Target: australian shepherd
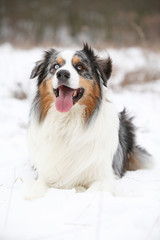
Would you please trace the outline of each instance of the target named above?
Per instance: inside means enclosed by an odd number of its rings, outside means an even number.
[[[150,156],[147,152],[136,144],[135,137],[135,128],[131,120],[127,115],[125,110],[118,114],[109,98],[108,82],[112,69],[112,62],[110,58],[104,59],[100,59],[86,43],[81,51],[67,50],[60,51],[52,49],[46,52],[43,59],[37,62],[31,74],[31,78],[37,77],[37,92],[32,105],[28,135],[31,163],[37,171],[38,177],[28,191],[26,198],[31,199],[43,196],[49,187],[64,189],[70,189],[74,188],[78,191],[84,190],[91,191],[106,191],[115,192],[115,185],[117,177],[122,177],[126,170],[135,170],[144,166]]]

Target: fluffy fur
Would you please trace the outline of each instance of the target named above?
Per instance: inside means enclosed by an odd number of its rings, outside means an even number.
[[[112,70],[112,63],[110,58],[104,59],[100,59],[95,54],[93,50],[85,44],[83,49],[79,51],[64,50],[59,52],[54,49],[49,50],[41,61],[38,61],[31,74],[31,78],[38,77],[37,86],[37,92],[32,105],[28,135],[31,160],[32,165],[36,168],[38,174],[38,178],[31,187],[28,192],[26,198],[31,199],[43,196],[48,187],[67,189],[75,188],[90,191],[104,190],[114,193],[115,187],[116,176],[122,177],[126,170],[134,170],[143,167],[144,159],[148,159],[149,155],[146,151],[137,146],[135,142],[135,130],[132,121],[127,115],[125,111],[118,114],[109,99],[107,83]]]

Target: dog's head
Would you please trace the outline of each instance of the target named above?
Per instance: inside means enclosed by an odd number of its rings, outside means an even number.
[[[52,103],[55,103],[56,110],[63,113],[70,111],[73,106],[77,104],[85,106],[86,113],[88,117],[93,113],[97,106],[100,102],[102,97],[102,85],[107,86],[107,82],[111,74],[112,69],[112,65],[111,60],[109,57],[106,59],[100,59],[89,46],[85,44],[82,50],[77,51],[69,50],[59,51],[52,49],[46,52],[43,60],[37,62],[31,74],[31,78],[38,76],[38,81],[39,95],[41,103],[41,111],[43,111],[44,117]]]

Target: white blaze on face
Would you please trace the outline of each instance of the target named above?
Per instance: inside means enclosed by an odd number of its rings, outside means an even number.
[[[58,57],[62,57],[62,58],[65,62],[65,64],[57,70],[53,79],[53,88],[56,89],[57,89],[58,85],[58,80],[56,75],[59,71],[64,70],[65,70],[69,71],[70,75],[69,81],[70,87],[70,88],[77,89],[79,86],[79,76],[77,72],[73,66],[72,61],[73,57],[75,53],[75,51],[71,50],[65,50],[61,52],[57,57],[58,59]]]
[[[54,77],[53,78],[53,88],[56,89],[58,88],[58,96],[56,97],[55,106],[57,110],[57,111],[62,112],[62,113],[67,112],[72,108],[73,104],[73,97],[75,94],[75,89],[78,89],[79,87],[79,75],[73,66],[72,59],[73,61],[73,56],[75,55],[75,51],[70,50],[66,50],[57,55],[57,59],[61,57],[64,61],[64,65],[59,68],[55,73]],[[70,75],[69,79],[67,79],[66,85],[65,87],[65,82],[62,82],[63,86],[61,86],[59,85],[59,81],[57,78],[57,73],[58,73],[63,70],[66,70]]]

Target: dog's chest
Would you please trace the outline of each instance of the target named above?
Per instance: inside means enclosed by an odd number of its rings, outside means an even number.
[[[71,175],[75,177],[85,169],[89,166],[90,158],[92,158],[94,146],[94,140],[93,143],[88,144],[82,122],[81,118],[74,118],[70,119],[70,121],[66,118],[61,118],[57,120],[49,116],[44,123],[40,125],[35,122],[37,121],[32,121],[29,130],[29,145],[31,157],[32,164],[37,168],[39,174],[43,175],[47,180],[51,184],[58,182],[67,180],[68,181]],[[87,135],[90,136],[90,134]]]
[[[32,164],[37,168],[39,176],[45,177],[45,181],[54,186],[57,187],[69,188],[79,184],[89,184],[87,183],[98,175],[105,176],[107,173],[106,163],[111,163],[113,155],[117,147],[118,134],[118,124],[117,117],[110,118],[106,118],[109,114],[105,114],[105,111],[101,111],[102,114],[98,117],[93,125],[89,127],[84,127],[83,120],[81,114],[73,113],[69,116],[61,115],[57,118],[51,111],[48,115],[44,122],[40,124],[33,118],[32,118],[29,130],[29,145]],[[110,116],[112,112],[110,111]]]

